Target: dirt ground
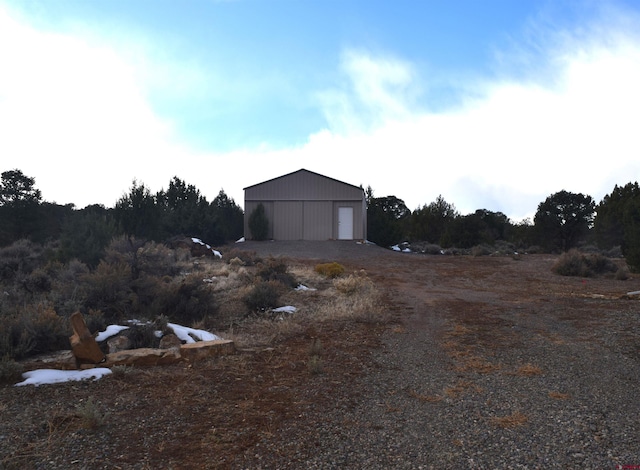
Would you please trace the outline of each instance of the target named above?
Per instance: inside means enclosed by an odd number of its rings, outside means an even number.
[[[549,255],[482,256],[429,256],[400,253],[350,242],[248,242],[240,248],[263,255],[285,256],[298,263],[341,262],[349,271],[364,269],[385,295],[386,308],[393,314],[383,322],[341,322],[312,326],[302,334],[278,344],[196,364],[147,369],[99,380],[55,385],[0,388],[0,468],[282,468],[337,467],[332,441],[312,438],[316,418],[322,413],[325,428],[348,433],[347,414],[353,427],[375,390],[385,388],[386,415],[407,413],[404,433],[411,431],[411,417],[423,412],[455,423],[474,418],[477,435],[496,428],[509,439],[533,439],[543,427],[545,410],[585,409],[607,394],[609,411],[585,436],[591,447],[563,455],[559,466],[588,468],[604,461],[608,466],[640,464],[637,398],[633,392],[639,387],[640,335],[638,298],[623,295],[640,289],[640,277],[625,279],[560,277],[550,271],[557,257]],[[475,449],[464,447],[470,437],[454,430],[446,437],[432,431],[428,457],[413,443],[401,444],[394,454],[372,460],[381,467],[417,468],[419,463],[447,469],[470,460],[479,468],[489,468],[500,457],[479,457]],[[552,456],[576,436],[555,448],[553,441],[526,462],[514,455],[513,468],[543,468],[543,457]],[[308,365],[310,344],[319,339],[322,343],[323,373],[311,374]],[[503,408],[495,405],[515,377],[518,382],[517,406]],[[79,404],[97,407],[104,421],[90,427],[77,412]],[[390,384],[390,373],[401,376],[429,362],[433,376],[412,374],[404,383]],[[383,422],[369,427],[393,442],[397,433]],[[532,394],[545,392],[538,416]],[[367,468],[363,458],[350,461],[349,468]],[[539,438],[548,440],[559,430],[551,428]],[[434,407],[415,411],[417,404]],[[323,463],[318,456],[333,454]]]

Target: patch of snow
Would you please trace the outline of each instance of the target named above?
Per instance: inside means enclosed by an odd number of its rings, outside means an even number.
[[[199,244],[206,247],[209,250],[218,258],[222,258],[222,254],[218,251],[212,248],[209,244],[205,244],[202,240],[198,238],[192,237],[191,239],[193,243]]]
[[[205,278],[204,277],[203,282],[208,283],[213,283],[215,281],[216,277],[215,276],[210,278]]]
[[[106,329],[98,334],[95,338],[96,342],[101,342],[106,340],[111,337],[116,335],[122,331],[129,328],[128,326],[114,325],[109,325]]]
[[[91,379],[98,380],[104,376],[112,373],[109,368],[94,368],[85,370],[74,370],[70,371],[66,370],[42,369],[23,373],[22,375],[25,380],[15,385],[16,386],[32,385],[37,386],[45,384],[51,384]]]
[[[390,247],[393,251],[397,251],[400,252],[401,250],[399,246],[397,245],[395,245]]]
[[[294,313],[297,311],[296,307],[292,306],[284,306],[272,310],[272,312],[277,313]]]
[[[196,341],[194,337],[201,341],[206,341],[217,340],[222,339],[216,335],[211,333],[204,330],[195,329],[171,323],[166,324],[170,327],[179,339],[188,343],[195,343]]]
[[[242,237],[235,242],[236,243],[242,243],[246,241],[245,238],[246,237]]]
[[[310,288],[302,284],[300,284],[293,290],[300,291],[314,291],[317,289],[313,288]]]

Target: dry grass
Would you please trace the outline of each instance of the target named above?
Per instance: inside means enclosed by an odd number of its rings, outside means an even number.
[[[483,391],[482,387],[478,386],[478,385],[468,381],[460,380],[453,386],[445,389],[445,393],[448,397],[452,398],[456,398],[462,395],[467,392],[472,392],[479,393]]]
[[[519,367],[515,373],[515,375],[522,376],[534,376],[541,375],[543,370],[539,367],[529,363]]]
[[[519,427],[525,425],[528,421],[528,417],[521,412],[517,411],[510,415],[502,417],[495,417],[491,418],[490,422],[494,425],[503,428],[507,429]]]
[[[565,400],[570,398],[570,395],[566,393],[563,393],[555,391],[552,391],[548,394],[550,398],[552,398],[560,400]]]

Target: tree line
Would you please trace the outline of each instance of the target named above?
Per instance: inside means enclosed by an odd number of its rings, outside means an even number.
[[[477,209],[474,213],[463,215],[456,210],[455,206],[439,196],[431,203],[410,211],[402,200],[394,196],[374,197],[372,187],[366,188],[368,236],[369,240],[383,246],[390,246],[403,242],[427,242],[442,248],[469,248],[480,245],[493,245],[499,241],[510,243],[518,250],[540,251],[557,253],[580,247],[593,246],[605,251],[619,249],[632,270],[640,272],[640,189],[637,182],[617,186],[597,204],[591,196],[562,190],[549,196],[538,205],[533,221],[512,222],[505,214],[484,209]]]
[[[40,244],[51,243],[52,255],[64,262],[75,258],[91,266],[96,266],[103,255],[105,248],[113,238],[123,235],[149,241],[164,242],[175,236],[186,236],[199,238],[211,245],[220,245],[243,236],[243,211],[222,189],[211,203],[193,186],[176,177],[171,179],[167,188],[154,193],[142,183],[133,180],[131,188],[110,209],[96,203],[79,210],[72,204],[61,205],[43,201],[41,191],[35,187],[35,179],[24,174],[18,169],[2,172],[0,182],[0,247],[9,245],[20,239],[27,239]]]
[[[552,194],[539,204],[533,221],[527,220],[515,223],[502,213],[483,209],[464,215],[442,197],[411,212],[402,200],[394,196],[375,197],[370,186],[365,191],[367,206],[368,240],[383,246],[391,246],[403,241],[428,243],[438,247],[467,249],[476,246],[507,242],[519,250],[554,252],[564,252],[577,247],[594,246],[602,250],[619,249],[632,270],[640,271],[640,188],[636,182],[617,186],[597,204],[591,196],[563,191]],[[176,177],[172,178],[167,188],[154,193],[142,183],[134,181],[128,191],[110,208],[95,204],[78,210],[72,204],[62,205],[43,201],[34,179],[16,169],[2,172],[0,183],[0,248],[21,239],[28,239],[37,243],[55,242],[56,256],[65,261],[75,258],[96,267],[105,248],[114,237],[121,235],[162,243],[177,235],[197,237],[212,245],[220,245],[243,236],[243,210],[222,191],[210,202],[193,186]]]

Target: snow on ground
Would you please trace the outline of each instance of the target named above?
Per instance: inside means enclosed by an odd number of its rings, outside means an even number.
[[[406,253],[411,253],[412,251],[408,247],[403,249],[398,245],[395,245],[390,247],[393,251],[401,252]]]
[[[294,289],[297,291],[314,291],[317,289],[313,288],[310,288],[302,284],[300,284]]]
[[[297,311],[296,307],[292,306],[284,306],[282,307],[276,308],[272,310],[272,312],[277,313],[294,313]]]
[[[114,325],[109,325],[104,331],[99,333],[95,338],[97,342],[101,342],[106,340],[111,337],[116,335],[122,331],[129,328],[128,326]]]
[[[22,374],[24,381],[17,384],[15,386],[51,384],[90,379],[98,380],[104,376],[110,374],[111,370],[107,368],[94,368],[86,370],[65,370],[43,369],[26,372]],[[190,328],[168,322],[168,325],[174,332],[179,339],[188,343],[194,343],[197,341],[203,341],[217,340],[222,339],[216,335],[204,330]],[[95,338],[97,342],[102,342],[128,328],[128,326],[116,325],[109,325],[106,329],[98,334]],[[129,323],[136,324],[142,324],[146,323],[138,320],[133,320]],[[159,330],[156,334],[162,334]]]
[[[193,243],[199,244],[206,247],[209,250],[218,258],[222,258],[222,254],[218,251],[214,249],[209,245],[204,243],[203,241],[198,238],[192,237],[191,239]]]
[[[196,338],[200,341],[205,341],[220,340],[221,338],[216,335],[204,330],[195,329],[171,323],[166,324],[171,328],[179,339],[188,343],[196,343]]]
[[[15,386],[33,385],[37,386],[45,384],[51,384],[91,379],[98,380],[104,376],[112,373],[109,368],[94,368],[85,370],[64,370],[44,369],[27,372],[22,374],[24,381],[16,384]]]

